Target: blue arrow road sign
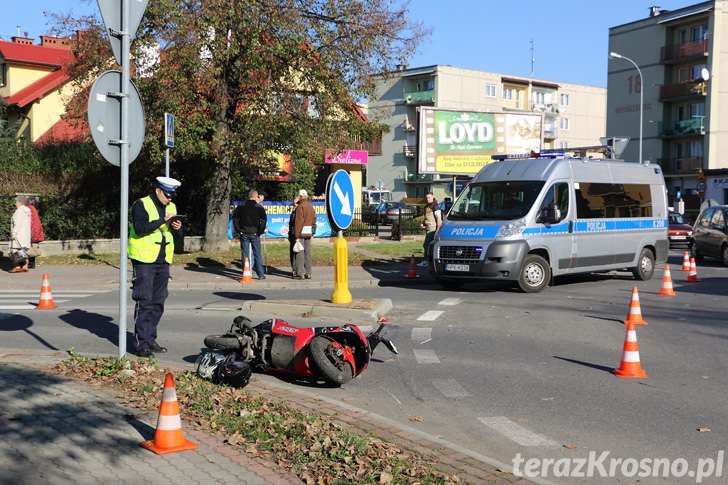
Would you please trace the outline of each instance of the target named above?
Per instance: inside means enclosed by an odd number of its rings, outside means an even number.
[[[338,170],[332,175],[327,188],[326,200],[330,219],[338,230],[343,230],[349,227],[353,219],[354,191],[352,182],[348,173],[344,170]]]

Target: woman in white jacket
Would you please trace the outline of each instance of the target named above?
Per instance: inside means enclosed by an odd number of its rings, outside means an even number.
[[[10,251],[13,252],[23,248],[31,248],[31,210],[26,206],[27,202],[27,197],[23,196],[16,196],[15,201],[16,209],[11,218],[11,230]],[[23,263],[19,264],[9,270],[10,273],[28,272],[28,260],[26,259]]]

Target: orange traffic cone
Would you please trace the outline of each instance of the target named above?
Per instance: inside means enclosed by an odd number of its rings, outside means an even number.
[[[44,273],[42,278],[42,282],[40,298],[39,303],[36,307],[36,309],[55,309],[56,307],[53,300],[48,274]]]
[[[164,388],[155,434],[154,440],[148,440],[140,443],[141,446],[157,454],[162,454],[197,449],[198,445],[185,439],[183,435],[174,381],[173,373],[166,373]]]
[[[638,345],[634,324],[630,323],[627,324],[627,329],[623,349],[623,355],[619,367],[613,371],[616,376],[628,378],[647,378],[645,371],[641,368]]]
[[[682,271],[690,271],[690,262],[689,251],[686,250],[684,253],[683,264],[681,270]]]
[[[627,318],[623,323],[627,324],[631,323],[635,325],[647,325],[647,322],[642,319],[641,309],[640,304],[638,291],[638,287],[633,287],[632,294],[629,311]]]
[[[240,283],[253,282],[252,274],[248,258],[246,257],[244,262],[244,266],[243,273],[241,278]]]
[[[407,279],[415,279],[419,277],[416,272],[415,258],[412,254],[408,272],[406,276]]]
[[[690,271],[686,281],[691,282],[698,282],[700,281],[697,275],[697,269],[696,265],[695,260],[694,258],[690,258]]]
[[[657,295],[670,296],[675,296],[675,293],[673,287],[669,265],[665,265],[665,270],[662,281],[662,286]]]

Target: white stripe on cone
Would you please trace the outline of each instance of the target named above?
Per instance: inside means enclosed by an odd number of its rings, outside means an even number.
[[[181,430],[181,419],[179,413],[173,416],[159,415],[157,425],[157,430],[172,431]]]
[[[622,361],[625,362],[640,362],[639,352],[637,351],[624,351],[623,354]]]

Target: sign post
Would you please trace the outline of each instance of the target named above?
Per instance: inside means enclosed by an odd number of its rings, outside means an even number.
[[[97,0],[115,58],[122,68],[120,76],[103,74],[94,85],[99,84],[96,93],[92,88],[92,96],[89,100],[89,123],[94,141],[102,154],[110,163],[121,166],[120,217],[119,311],[119,359],[123,358],[126,351],[127,313],[127,288],[129,165],[138,154],[144,135],[144,122],[143,109],[135,88],[131,91],[130,68],[129,62],[131,38],[136,32],[147,6],[148,0]],[[105,88],[105,79],[119,79],[115,88]],[[111,129],[104,135],[106,127],[102,120],[114,120],[106,122]],[[117,99],[119,103],[105,103],[108,98]],[[141,126],[141,139],[137,138]],[[130,132],[132,123],[135,128]],[[137,94],[130,96],[130,92]]]
[[[352,302],[352,296],[348,287],[348,250],[347,243],[343,236],[343,230],[349,227],[353,219],[354,192],[351,178],[345,170],[338,170],[328,177],[326,188],[326,201],[327,211],[332,229],[338,233],[334,243],[334,288],[330,301],[335,304],[346,304]]]
[[[174,147],[174,115],[165,112],[164,119],[165,123],[165,127],[164,131],[165,133],[166,161],[165,165],[166,177],[170,177],[169,154],[169,149]]]

